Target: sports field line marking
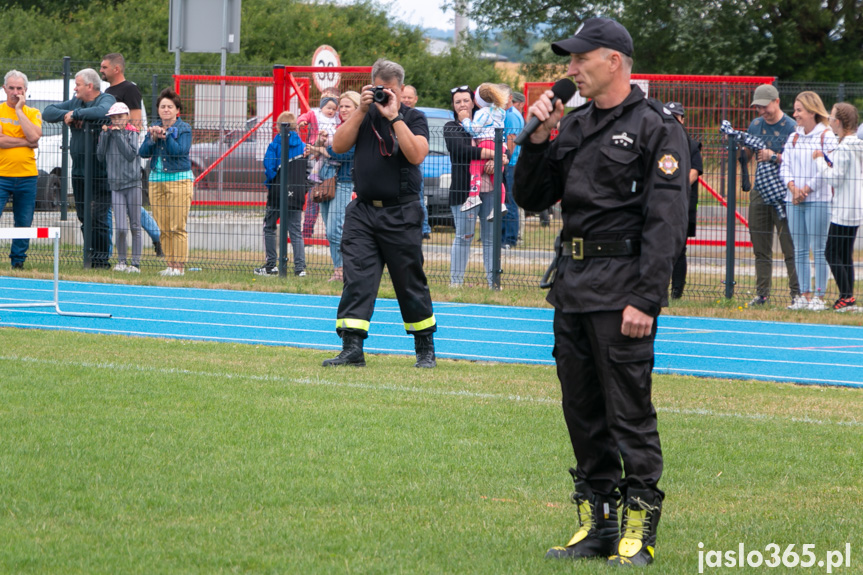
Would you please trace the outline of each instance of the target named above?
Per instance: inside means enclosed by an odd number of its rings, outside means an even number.
[[[654,354],[657,356],[678,357],[684,358],[703,359],[722,361],[732,361],[777,364],[783,364],[800,365],[801,361],[763,358],[747,358],[688,354],[687,354],[662,352]],[[819,366],[863,369],[863,366],[856,364],[840,364],[829,362],[805,362],[806,367],[815,367]]]
[[[863,388],[863,384],[859,381],[831,380],[825,379],[807,378],[796,376],[792,377],[755,373],[757,374],[741,372],[688,369],[664,367],[655,367],[654,373],[674,374],[713,377],[717,378],[728,377],[767,381],[773,381],[783,383],[798,383],[805,384],[809,383],[823,386],[832,385],[844,387]]]
[[[341,341],[331,344],[306,341],[275,340],[214,336],[199,334],[177,334],[161,332],[145,332],[114,329],[37,324],[10,322],[1,322],[0,327],[16,327],[92,333],[98,334],[160,338],[231,343],[269,345],[307,349],[330,350],[339,350],[342,346]],[[436,356],[457,360],[549,365],[554,363],[554,359],[541,359],[525,357],[485,355],[436,351]],[[392,354],[411,356],[415,353],[408,345],[401,349],[366,346],[365,351],[369,353]],[[374,337],[403,338],[407,343],[410,336],[403,334],[375,334]],[[316,333],[332,334],[332,331]],[[312,330],[292,330],[309,332]],[[439,338],[439,342],[447,338]],[[188,322],[176,322],[183,324]]]
[[[199,302],[204,301],[219,304],[240,304],[261,307],[271,306],[293,308],[323,309],[332,311],[334,320],[338,309],[337,305],[327,306],[265,301],[267,302],[238,299],[197,298],[177,296],[142,294],[122,294],[106,292],[99,292],[64,290],[63,294],[74,294],[86,296],[92,295],[111,297],[164,299]],[[78,302],[68,301],[67,304],[107,307],[142,309],[152,309],[168,311],[180,311],[202,313],[218,313],[267,317],[289,317],[282,314],[263,314],[169,307],[149,307],[138,305],[127,305],[109,302]],[[435,312],[435,317],[450,317],[474,319],[515,321],[539,323],[551,325],[553,320],[538,318],[522,318],[507,316],[494,316],[479,314],[467,314],[440,312]],[[401,317],[401,311],[397,306],[392,308],[378,305],[374,308],[376,313],[397,314]],[[0,297],[0,301],[31,301],[32,297],[19,298],[11,297]],[[499,329],[459,326],[458,329],[474,329],[480,331],[500,331]],[[35,292],[55,293],[52,290],[36,289],[26,289],[28,294]],[[15,291],[22,291],[26,288],[18,288],[0,287],[0,290]],[[388,322],[392,325],[401,325],[401,322]],[[547,333],[525,331],[522,333]],[[283,294],[287,296],[293,296],[298,294]],[[395,302],[387,298],[386,302]],[[323,318],[311,318],[319,320]]]
[[[840,339],[844,341],[858,341],[863,342],[863,337],[858,338],[841,335],[820,335],[808,333],[804,335],[800,333],[766,332],[755,332],[717,329],[704,331],[703,329],[692,329],[675,327],[670,329],[679,330],[694,334],[712,333],[719,334],[730,334],[743,335],[749,337],[761,336],[770,337],[788,337],[797,338],[804,337],[812,339],[822,339],[833,340]],[[863,331],[857,326],[829,326],[821,324],[814,326],[824,328],[820,331],[828,330],[829,327],[854,328],[862,333]],[[788,324],[791,325],[800,325],[798,324]],[[670,334],[673,335],[682,335],[680,334]]]
[[[190,375],[209,379],[216,378],[235,380],[257,381],[304,385],[335,387],[373,391],[385,391],[401,393],[430,395],[448,397],[462,397],[485,400],[496,400],[556,406],[560,405],[559,399],[524,396],[512,394],[483,393],[464,390],[439,390],[422,387],[382,384],[378,385],[329,380],[324,378],[291,378],[268,375],[256,375],[236,373],[196,371],[187,369],[154,367],[112,362],[76,362],[65,360],[54,360],[14,355],[0,356],[0,361],[16,361],[41,365],[70,366],[91,369],[153,373],[168,375]],[[730,418],[757,421],[772,421],[802,423],[817,425],[834,425],[856,427],[863,427],[863,422],[854,420],[848,421],[830,421],[807,418],[787,417],[771,415],[730,412],[719,412],[703,409],[688,409],[668,407],[658,407],[658,412],[682,415],[708,416],[720,418]]]
[[[722,342],[685,341],[666,339],[657,337],[655,342],[660,343],[670,343],[691,346],[728,347],[733,347],[751,349],[766,349],[776,351],[829,351],[832,353],[840,353],[858,355],[863,352],[837,350],[826,348],[805,348],[785,347],[745,344],[739,344]],[[836,340],[842,338],[832,338]]]

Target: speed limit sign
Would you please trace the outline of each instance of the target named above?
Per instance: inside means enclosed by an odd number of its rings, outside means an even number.
[[[323,45],[318,47],[313,57],[312,66],[319,67],[327,67],[334,68],[340,66],[340,59],[335,49],[327,45]],[[340,74],[334,71],[332,72],[318,72],[313,75],[314,81],[318,89],[322,92],[330,88],[334,88],[338,86],[340,79]]]

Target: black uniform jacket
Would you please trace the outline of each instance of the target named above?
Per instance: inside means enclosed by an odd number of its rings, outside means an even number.
[[[562,242],[570,242],[574,238],[597,241],[641,240],[640,255],[608,257],[588,257],[580,261],[562,256],[555,280],[547,299],[557,309],[570,313],[623,310],[628,304],[655,317],[667,302],[667,293],[673,262],[684,245],[687,228],[690,158],[689,142],[681,125],[657,101],[647,100],[638,85],[632,85],[632,92],[622,103],[597,121],[592,102],[570,112],[560,122],[559,136],[551,142],[523,145],[515,170],[515,201],[526,211],[538,212],[560,200],[563,219]]]

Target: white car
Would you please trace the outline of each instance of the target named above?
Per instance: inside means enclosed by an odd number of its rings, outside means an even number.
[[[59,208],[62,170],[62,123],[49,123],[43,121],[42,132],[36,159],[39,176],[36,210],[41,211],[49,211]],[[49,105],[63,102],[63,79],[57,79],[28,81],[26,105],[42,111]],[[68,182],[68,195],[72,197],[71,171],[72,161],[67,149],[69,171]],[[75,97],[73,78],[69,82],[69,98]],[[145,127],[147,124],[146,110],[142,102],[142,119]],[[6,101],[6,93],[0,85],[0,101]],[[103,92],[111,85],[103,80],[100,87]],[[144,172],[146,163],[142,161],[142,178],[146,185],[146,178]],[[73,203],[70,197],[70,206]]]

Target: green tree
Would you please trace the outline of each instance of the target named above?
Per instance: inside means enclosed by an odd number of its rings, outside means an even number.
[[[263,73],[274,64],[309,65],[315,50],[320,44],[329,44],[339,52],[343,65],[371,65],[377,58],[386,57],[405,66],[407,79],[423,94],[423,105],[449,106],[449,87],[466,83],[476,84],[482,81],[499,81],[492,63],[478,59],[479,46],[474,43],[441,56],[430,55],[420,29],[390,20],[386,8],[371,0],[364,0],[349,5],[293,0],[244,0],[241,27],[241,53],[228,55],[228,72],[248,73],[248,67],[255,66]],[[152,64],[167,68],[174,64],[174,54],[168,52],[169,0],[107,0],[83,2],[57,0],[43,3],[42,9],[22,7],[27,2],[8,2],[3,18],[9,29],[17,32],[0,36],[0,53],[5,58],[25,58],[33,60],[57,60],[68,55],[77,62],[97,63],[106,52],[122,52],[129,62]],[[220,54],[184,54],[180,57],[183,70],[215,72],[219,69]]]
[[[531,32],[539,34],[546,42],[570,36],[579,24],[589,17],[606,16],[619,20],[632,34],[636,51],[636,71],[653,73],[774,75],[784,79],[835,81],[863,81],[861,62],[863,44],[863,1],[859,0],[705,0],[618,0],[602,4],[579,0],[466,0],[472,20],[478,24],[480,31],[503,30],[516,42],[527,47]],[[544,59],[549,52],[541,45],[533,54],[533,64],[558,60]]]

